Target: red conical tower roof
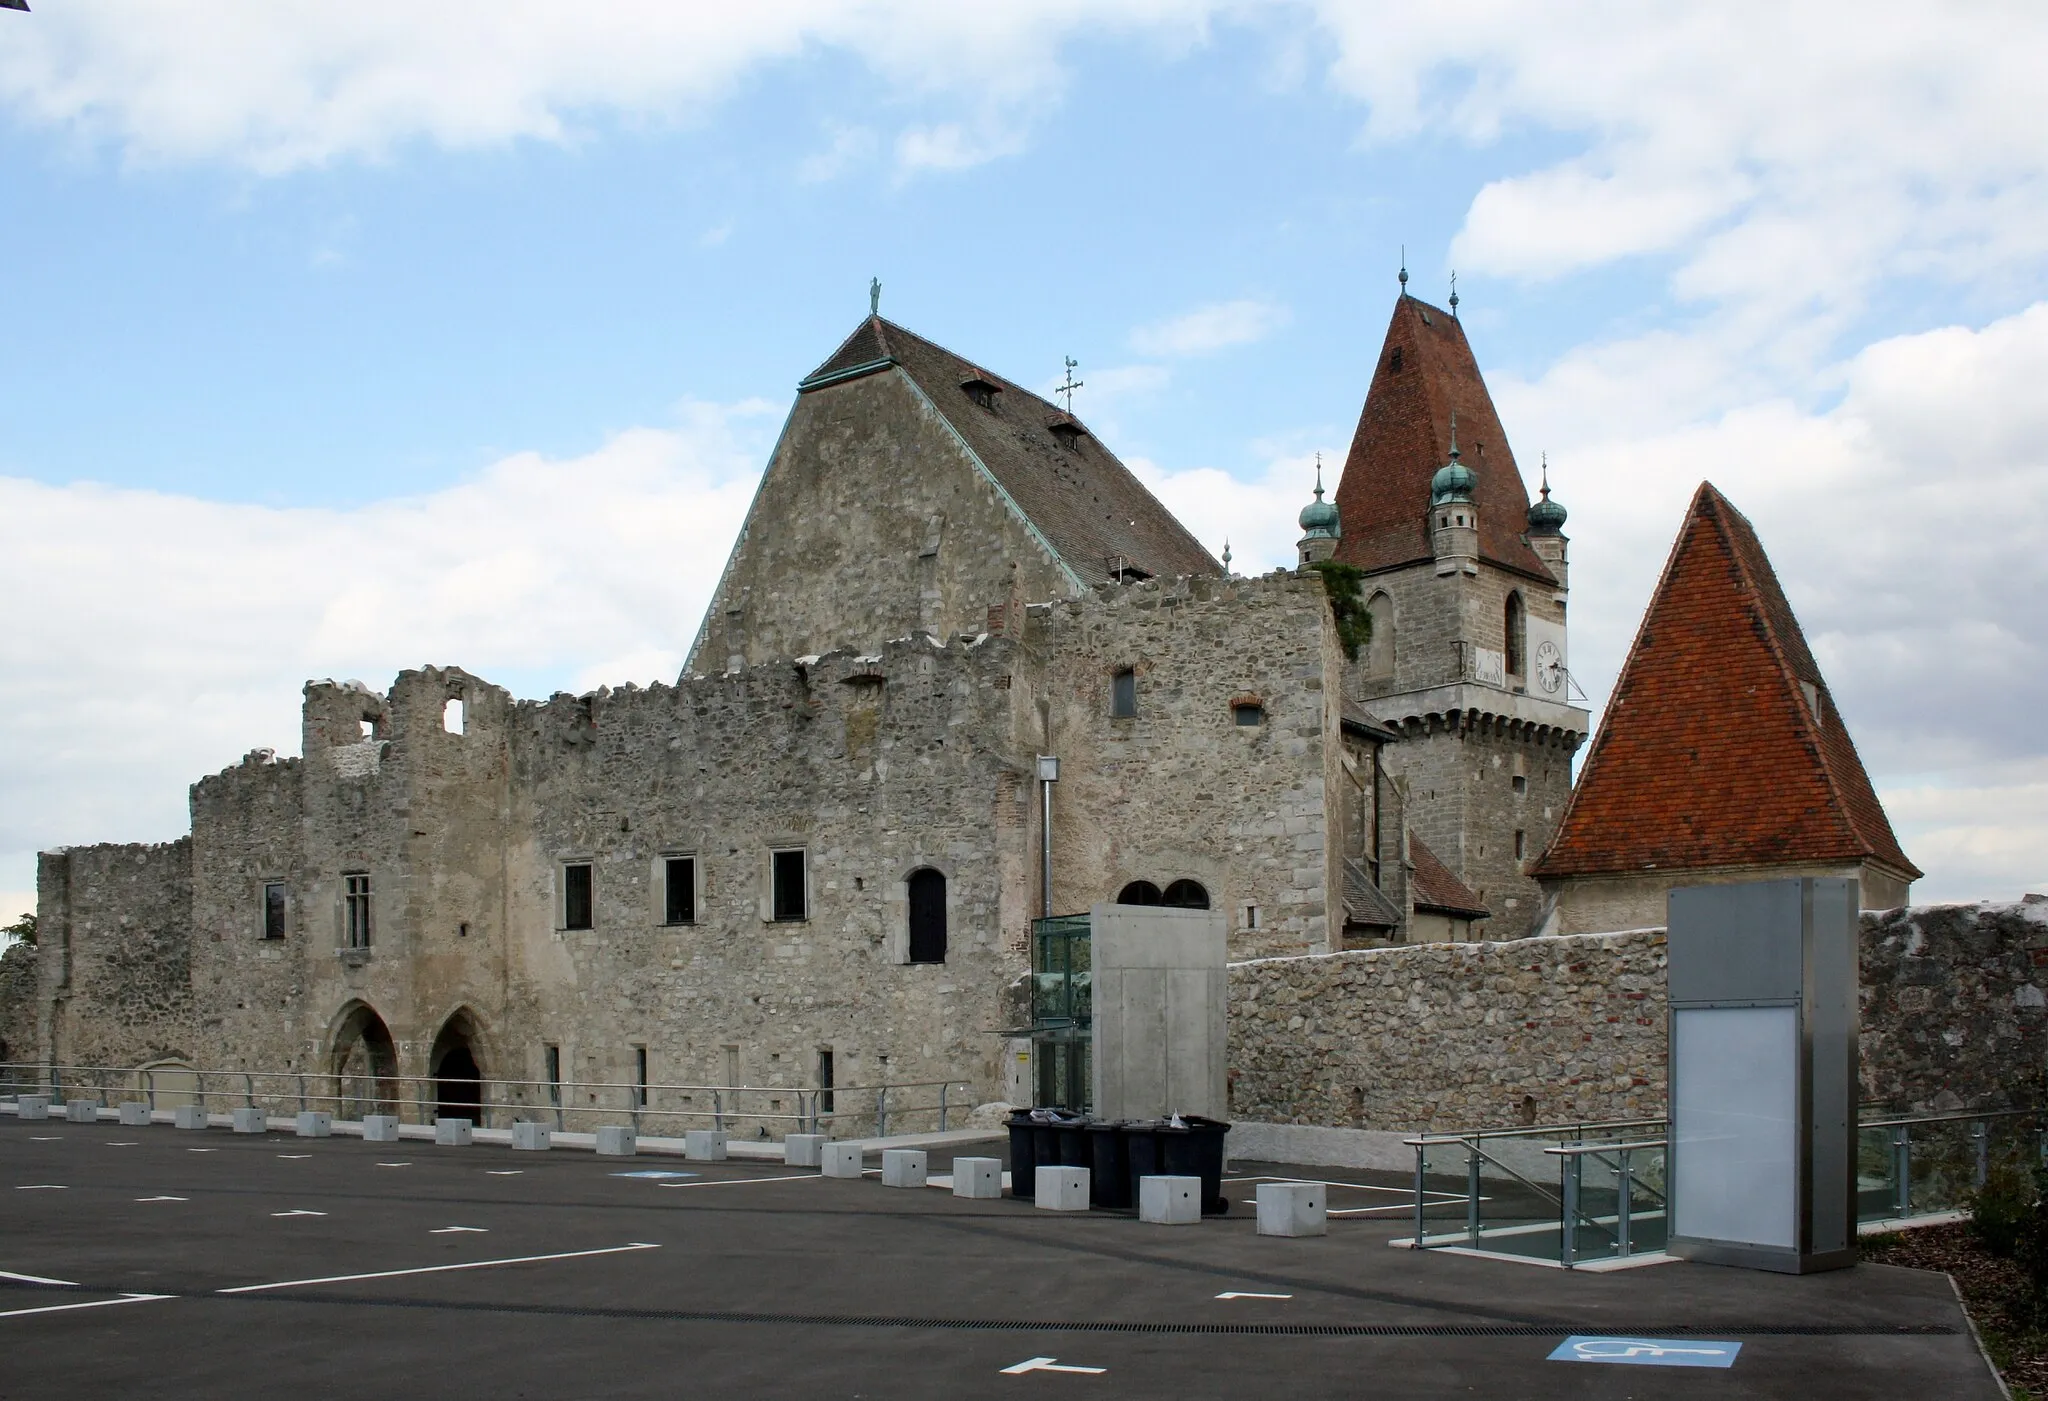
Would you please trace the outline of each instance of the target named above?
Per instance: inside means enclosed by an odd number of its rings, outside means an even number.
[[[1920,875],[1901,848],[1752,525],[1710,484],[1703,483],[1694,497],[1554,840],[1531,873],[1540,877],[1659,872],[1753,864],[1847,863],[1867,860],[1909,880]]]
[[[1335,559],[1373,572],[1433,559],[1429,522],[1431,477],[1448,461],[1453,413],[1464,464],[1476,474],[1481,558],[1547,582],[1554,577],[1523,538],[1530,503],[1526,488],[1463,329],[1456,317],[1404,294],[1397,301],[1336,493],[1343,535]]]

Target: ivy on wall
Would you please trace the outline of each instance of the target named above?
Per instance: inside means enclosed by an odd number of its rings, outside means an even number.
[[[1311,563],[1308,567],[1322,576],[1340,643],[1348,660],[1356,661],[1361,649],[1371,643],[1372,621],[1362,596],[1363,571],[1356,567],[1330,560]]]

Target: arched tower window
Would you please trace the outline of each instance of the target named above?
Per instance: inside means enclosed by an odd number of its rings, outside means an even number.
[[[912,872],[907,882],[909,934],[908,961],[912,963],[945,963],[947,950],[946,881],[941,872],[928,867]]]
[[[1508,593],[1505,605],[1504,627],[1506,671],[1509,675],[1518,676],[1525,674],[1526,640],[1526,620],[1523,602],[1518,591]]]
[[[1389,678],[1395,674],[1395,627],[1393,601],[1385,591],[1375,593],[1366,605],[1371,628],[1366,660],[1366,673],[1371,678]]]

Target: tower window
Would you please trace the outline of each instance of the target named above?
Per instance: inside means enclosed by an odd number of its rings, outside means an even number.
[[[346,948],[365,949],[371,946],[373,938],[372,892],[370,875],[365,872],[343,874],[344,904],[344,938]]]
[[[1242,727],[1256,727],[1263,724],[1265,717],[1263,706],[1255,701],[1233,703],[1232,709],[1233,720],[1236,725]]]
[[[779,922],[798,922],[808,919],[806,852],[802,849],[779,850],[772,853],[772,919]]]
[[[444,702],[442,720],[444,732],[459,735],[465,734],[465,703],[460,697],[452,697]]]
[[[947,949],[946,882],[942,872],[926,867],[912,873],[907,883],[909,935],[907,960],[912,963],[945,963]]]
[[[1116,672],[1112,679],[1112,718],[1136,718],[1137,710],[1134,668],[1125,668]]]
[[[261,937],[266,940],[279,940],[285,937],[287,888],[283,882],[268,882],[263,885],[262,924]]]
[[[1517,794],[1524,794],[1527,790],[1527,777],[1520,775],[1516,775],[1511,778],[1511,790]]]
[[[1526,854],[1526,832],[1518,829],[1514,833],[1514,855],[1518,861],[1524,859]]]
[[[569,930],[590,930],[594,923],[594,867],[590,862],[567,863],[563,868],[563,928]]]
[[[671,857],[664,860],[664,922],[669,925],[687,925],[695,922],[695,860],[691,857]]]
[[[1509,592],[1504,607],[1504,649],[1507,674],[1520,677],[1525,671],[1526,637],[1526,614],[1519,592]]]

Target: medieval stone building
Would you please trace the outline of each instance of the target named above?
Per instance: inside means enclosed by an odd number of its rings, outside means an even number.
[[[804,381],[678,682],[527,702],[452,666],[406,671],[382,694],[357,682],[307,685],[301,757],[257,753],[192,787],[192,834],[171,844],[53,850],[39,867],[40,947],[21,1057],[126,1067],[155,1062],[508,1080],[825,1086],[967,1077],[984,1100],[1019,1096],[999,1032],[1017,1026],[1031,919],[1111,900],[1209,906],[1227,912],[1235,958],[1527,933],[1541,912],[1531,861],[1551,844],[1587,724],[1568,673],[1565,513],[1545,493],[1533,507],[1457,318],[1405,295],[1397,302],[1335,498],[1302,512],[1304,569],[1247,580],[1225,570],[1070,412],[900,327],[871,316]],[[1049,886],[1044,870],[1039,756],[1055,756]],[[1371,619],[1369,640],[1337,620],[1347,610]]]

